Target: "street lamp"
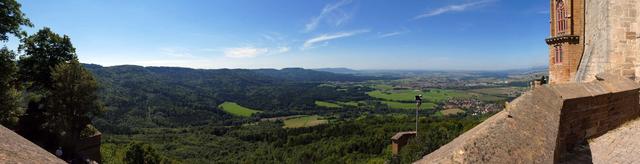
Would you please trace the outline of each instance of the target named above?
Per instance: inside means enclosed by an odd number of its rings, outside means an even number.
[[[421,94],[416,96],[415,95],[416,107],[416,121],[415,125],[416,137],[418,136],[418,126],[419,116],[419,112],[418,114],[421,105],[422,103],[422,96]]]

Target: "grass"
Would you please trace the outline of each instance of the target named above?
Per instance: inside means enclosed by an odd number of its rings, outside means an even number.
[[[393,90],[394,88],[394,87],[390,85],[380,84],[376,84],[378,85],[374,85],[374,89],[375,88],[379,90]]]
[[[224,103],[219,105],[218,108],[219,108],[226,112],[235,116],[245,117],[249,117],[253,114],[256,113],[261,112],[261,111],[248,108],[241,106],[236,103],[232,102],[224,102]]]
[[[405,103],[390,101],[380,101],[384,104],[388,105],[390,108],[395,109],[416,109],[416,104],[414,103]],[[437,104],[429,103],[423,103],[421,107],[419,108],[424,109],[433,109],[436,105]]]
[[[329,122],[321,117],[316,115],[313,116],[304,116],[293,118],[288,119],[284,121],[284,128],[293,128],[310,127],[319,125],[324,124]]]
[[[348,102],[336,102],[339,104],[345,106],[355,106],[355,107],[359,106],[359,103],[355,101],[350,101]]]
[[[464,113],[465,111],[461,109],[455,108],[451,109],[448,109],[440,111],[438,112],[440,113],[444,116],[455,115],[455,114]]]
[[[329,102],[321,101],[315,101],[315,105],[323,107],[332,108],[340,108],[343,106],[337,105],[339,104]]]
[[[422,91],[410,90],[404,90],[384,91],[378,90],[366,93],[372,97],[392,101],[414,101],[416,95],[423,94],[423,100],[433,102],[439,102],[447,99],[454,98],[468,98],[473,96],[472,94],[466,93],[462,91],[450,90],[436,89],[432,89],[426,92]]]

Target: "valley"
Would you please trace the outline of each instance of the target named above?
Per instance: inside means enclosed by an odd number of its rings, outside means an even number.
[[[213,160],[222,163],[246,163],[254,160],[269,163],[333,163],[337,162],[380,163],[391,160],[390,137],[397,132],[414,129],[416,105],[413,99],[417,95],[423,95],[423,103],[420,109],[420,131],[426,133],[419,143],[409,144],[395,161],[413,161],[434,150],[503,108],[504,104],[528,89],[521,83],[529,79],[521,77],[531,74],[516,73],[497,76],[472,73],[461,75],[454,73],[450,75],[425,73],[411,76],[401,73],[374,75],[367,73],[343,74],[301,69],[263,70],[200,70],[179,68],[126,66],[106,67],[95,65],[85,65],[97,78],[102,85],[102,98],[108,109],[105,116],[94,121],[95,126],[103,132],[102,156],[107,163],[117,163],[124,155],[123,149],[131,143],[140,143],[148,145],[167,161],[182,163],[206,163]],[[412,84],[423,83],[429,79],[451,83],[490,83],[493,85],[457,86],[431,88]]]

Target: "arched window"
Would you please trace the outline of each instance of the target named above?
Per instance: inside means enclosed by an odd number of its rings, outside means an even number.
[[[559,64],[563,62],[563,50],[561,45],[556,45],[555,48],[555,64]]]
[[[557,35],[561,35],[565,33],[567,29],[566,13],[565,6],[563,0],[558,0],[556,6],[556,27]]]

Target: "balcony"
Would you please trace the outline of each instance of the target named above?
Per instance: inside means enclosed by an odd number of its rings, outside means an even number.
[[[580,37],[576,35],[562,35],[560,36],[556,36],[545,39],[546,43],[549,45],[557,44],[561,43],[565,43],[578,44],[580,40]]]

